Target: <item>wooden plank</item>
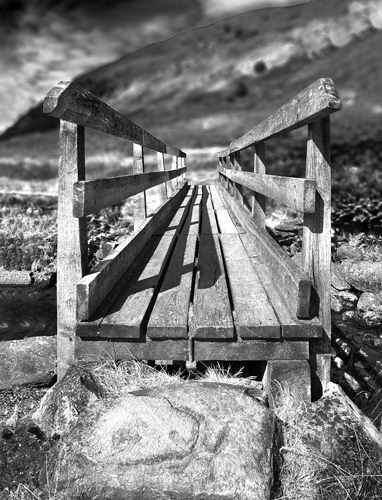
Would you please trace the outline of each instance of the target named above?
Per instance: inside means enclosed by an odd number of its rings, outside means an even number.
[[[276,111],[266,119],[239,138],[232,142],[227,150],[217,153],[217,157],[224,157],[234,152],[248,147],[258,142],[268,140],[282,132],[290,131],[315,121],[341,109],[342,103],[333,82],[330,78],[323,78],[318,80],[305,89]]]
[[[66,371],[74,362],[74,339],[77,320],[75,299],[77,283],[87,271],[87,235],[86,218],[75,219],[72,215],[73,191],[72,187],[74,182],[85,179],[84,128],[61,120],[59,144],[60,148],[60,154],[58,178],[58,238],[57,261],[57,371],[59,380],[63,377]]]
[[[290,360],[309,359],[309,341],[283,341],[259,340],[236,342],[211,342],[194,340],[193,345],[194,361],[232,361],[236,360],[243,361],[276,360]]]
[[[150,313],[154,303],[155,295],[160,285],[172,252],[175,240],[175,236],[164,236],[160,237],[153,237],[150,243],[155,250],[152,253],[138,268],[101,323],[100,328],[100,337],[123,338],[143,338],[146,332],[146,328]]]
[[[191,326],[192,336],[200,338],[232,338],[234,334],[234,327],[223,262],[219,243],[218,236],[214,235],[200,235],[199,252],[198,259],[197,270]]]
[[[233,181],[261,194],[276,200],[298,211],[308,213],[313,213],[315,209],[315,190],[316,184],[313,179],[305,179],[279,176],[247,172],[236,171],[219,167],[219,172]]]
[[[86,181],[75,182],[73,187],[74,195],[73,213],[74,217],[80,217],[97,212],[103,208],[116,204],[127,198],[133,196],[154,186],[161,184],[182,174],[186,169],[179,169],[177,170],[172,170],[129,175]],[[163,191],[163,201],[168,197],[164,198],[165,191]]]
[[[215,213],[212,203],[210,190],[205,186],[203,186],[202,195],[202,218],[201,229],[200,234],[217,234],[219,233],[216,220]]]
[[[184,225],[181,230],[181,234],[185,235],[190,234],[198,235],[199,232],[201,213],[202,192],[201,190],[202,186],[197,186],[195,192],[195,198],[191,201],[191,205]]]
[[[310,318],[311,312],[310,310],[312,285],[310,278],[291,260],[289,256],[271,237],[266,230],[258,227],[249,215],[245,208],[240,206],[236,201],[225,192],[224,188],[220,187],[219,191],[221,195],[230,205],[232,210],[248,233],[240,236],[250,257],[260,256],[262,260],[272,271],[272,275],[275,276],[274,284],[285,296],[291,308],[296,314],[298,318]],[[297,295],[293,289],[297,290]]]
[[[266,200],[263,194],[258,193],[254,193],[254,196],[252,197],[251,210],[252,217],[253,217],[257,224],[261,225],[261,227],[265,227],[266,209]],[[266,174],[265,159],[265,142],[260,142],[254,145],[254,173],[262,174]]]
[[[222,234],[220,238],[231,292],[232,296],[235,316],[235,322],[238,335],[242,338],[281,338],[281,328],[266,292],[247,254],[240,238],[238,234]]]
[[[226,208],[217,190],[217,185],[213,185],[209,186],[211,197],[211,198],[214,210],[223,210]]]
[[[187,338],[188,334],[188,320],[192,286],[197,239],[197,235],[193,234],[187,235],[180,235],[177,242],[167,270],[148,323],[147,332],[148,337],[153,338]]]
[[[152,360],[166,358],[166,356],[174,360],[185,361],[188,359],[188,354],[189,344],[187,340],[175,340],[153,341],[147,338],[146,342],[130,341],[131,342],[100,340],[95,341],[89,340],[82,340],[76,337],[75,346],[75,357],[79,360],[85,360],[103,357],[117,361],[124,360]]]
[[[103,319],[111,308],[136,271],[141,262],[145,259],[147,260],[147,254],[150,250],[150,240],[132,263],[127,270],[121,277],[117,283],[101,303],[89,320],[78,322],[76,332],[79,337],[100,337],[100,325]],[[162,236],[162,234],[170,236],[174,236],[178,234],[183,224],[189,208],[190,202],[194,189],[189,186],[188,192],[168,227],[165,231],[155,231],[153,236]]]
[[[179,206],[187,192],[188,187],[186,184],[166,202],[159,207],[153,215],[146,220],[139,233],[131,235],[118,245],[115,250],[108,255],[102,262],[93,269],[91,273],[83,277],[79,282],[77,286],[77,316],[79,320],[84,319],[89,319],[93,313],[119,280],[122,274],[126,271],[149,241],[154,232],[164,227],[174,212]]]
[[[217,210],[215,211],[218,224],[218,226],[220,233],[225,234],[236,234],[238,233],[237,229],[230,216],[230,215],[226,209],[222,210]]]
[[[163,202],[170,197],[167,183],[161,183],[159,191],[160,192],[160,196],[161,202]],[[159,172],[165,172],[165,161],[164,154],[159,152],[157,154],[157,167]]]
[[[331,322],[330,289],[331,280],[330,275],[331,251],[331,182],[330,159],[330,118],[326,117],[308,126],[308,142],[306,175],[315,179],[317,187],[316,205],[314,214],[304,214],[303,248],[303,269],[312,279],[320,300],[319,317],[324,329],[324,337],[322,343],[315,346],[315,354],[318,376],[322,383],[324,389],[326,384],[330,379],[330,361],[327,356],[331,343]]]
[[[134,199],[134,231],[141,227],[145,220],[147,216],[146,207],[146,191],[144,190],[137,194]],[[133,174],[144,174],[144,157],[143,148],[140,144],[133,143]]]
[[[281,326],[281,333],[283,338],[288,339],[297,339],[321,338],[323,334],[322,324],[317,317],[307,320],[299,320],[291,309],[283,294],[276,289],[270,272],[268,267],[260,262],[258,258],[254,257],[251,260],[254,267],[272,304],[275,313]]]
[[[167,145],[141,127],[76,83],[68,81],[60,82],[48,92],[44,99],[43,112],[51,116],[121,138],[141,145],[160,152],[182,157],[186,157],[185,153],[178,149]]]

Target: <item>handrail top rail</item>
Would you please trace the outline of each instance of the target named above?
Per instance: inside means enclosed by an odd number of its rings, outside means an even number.
[[[303,90],[289,101],[278,109],[268,117],[243,135],[232,142],[226,150],[216,153],[217,157],[222,158],[260,142],[268,140],[283,132],[290,131],[311,123],[332,113],[338,111],[342,108],[342,102],[334,85],[333,81],[329,78],[321,78]]]
[[[87,90],[76,83],[71,81],[61,81],[48,92],[44,99],[43,112],[51,116],[86,127],[147,147],[161,153],[168,154],[179,157],[186,157],[185,153],[179,149],[168,145],[154,136],[149,132],[110,106]]]

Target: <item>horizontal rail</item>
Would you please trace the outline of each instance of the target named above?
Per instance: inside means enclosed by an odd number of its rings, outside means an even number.
[[[314,213],[315,209],[316,181],[312,179],[304,179],[278,176],[233,170],[218,166],[218,172],[234,182],[245,186],[254,191],[276,200],[296,210],[306,213]]]
[[[324,78],[318,80],[305,89],[276,111],[269,117],[230,144],[229,148],[216,154],[217,157],[225,157],[232,153],[246,148],[252,145],[262,141],[268,140],[282,132],[290,131],[315,121],[341,109],[342,103],[332,80],[328,78]]]
[[[82,320],[89,319],[100,304],[108,295],[121,277],[128,269],[152,237],[160,228],[164,226],[173,211],[178,208],[182,200],[186,194],[189,187],[186,182],[174,195],[161,205],[151,217],[147,218],[139,232],[128,237],[122,242],[101,262],[94,269],[91,273],[83,277],[77,284],[77,316],[78,320]]]
[[[89,181],[81,181],[74,184],[73,215],[79,218],[97,212],[103,208],[119,203],[123,200],[164,182],[169,181],[185,173],[187,169],[183,168],[164,171],[121,176]]]
[[[177,148],[169,146],[110,106],[76,83],[68,81],[60,82],[48,92],[44,99],[43,109],[44,113],[57,118],[112,135],[116,137],[136,143],[162,153],[186,158],[186,154]]]

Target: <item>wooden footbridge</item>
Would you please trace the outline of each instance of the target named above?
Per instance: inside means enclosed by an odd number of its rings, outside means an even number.
[[[331,322],[330,317],[330,269],[331,251],[330,230],[331,190],[329,150],[329,115],[341,108],[341,102],[331,79],[320,79],[218,154],[219,181],[215,185],[190,186],[186,179],[185,153],[164,143],[75,83],[61,82],[48,93],[44,102],[44,112],[61,120],[60,143],[58,227],[58,372],[60,378],[76,358],[85,354],[110,352],[116,359],[174,360],[191,362],[213,360],[266,360],[268,377],[303,381],[309,395],[311,380],[325,385],[329,379]],[[134,231],[94,268],[88,271],[86,216],[130,197],[135,197]],[[86,181],[85,176],[84,131],[86,127],[133,142],[133,174]],[[306,125],[308,129],[306,179],[266,175],[265,142],[280,134]],[[265,224],[265,197],[269,197],[304,213],[302,268],[298,267],[268,233]],[[158,185],[164,201],[154,213],[147,213],[146,190]],[[145,173],[144,147],[156,151],[158,171]],[[253,165],[242,165],[239,151],[253,147]],[[165,159],[171,157],[171,168],[166,170]],[[243,186],[250,189],[250,196],[243,196]]]

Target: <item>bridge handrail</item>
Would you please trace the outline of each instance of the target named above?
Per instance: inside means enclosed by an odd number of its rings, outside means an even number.
[[[313,122],[330,114],[341,109],[342,104],[333,82],[330,78],[321,78],[295,96],[287,103],[277,110],[265,120],[261,122],[243,135],[235,140],[230,144],[229,148],[216,154],[217,157],[221,158],[226,157],[233,153],[247,148],[260,142],[268,140],[283,132],[291,131]]]
[[[51,116],[117,137],[143,146],[164,154],[169,154],[179,157],[186,157],[185,153],[179,149],[169,146],[154,136],[149,132],[95,96],[90,92],[74,82],[68,81],[60,82],[48,92],[44,99],[43,112]]]

